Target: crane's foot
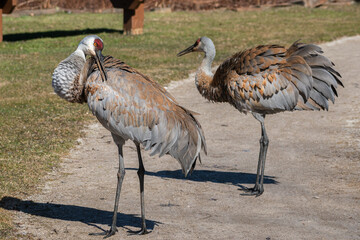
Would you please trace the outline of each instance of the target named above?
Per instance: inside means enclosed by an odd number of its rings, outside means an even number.
[[[261,188],[259,185],[255,184],[256,185],[252,188],[247,188],[243,189],[246,193],[241,194],[241,195],[246,196],[255,196],[257,197],[263,194],[264,190],[264,189],[261,185]]]
[[[143,228],[139,231],[135,231],[131,232],[132,234],[137,235],[144,235],[150,233],[146,228]]]
[[[117,228],[113,228],[111,227],[109,231],[105,231],[101,233],[91,233],[88,235],[97,236],[104,236],[104,239],[112,236],[115,235],[116,231],[117,233]]]
[[[104,239],[109,237],[115,235],[115,234],[117,231],[116,227],[114,231],[112,227],[108,232],[107,230],[105,237],[104,235]]]
[[[145,228],[143,228],[139,231],[135,233],[139,235],[144,235],[149,233],[149,231]]]

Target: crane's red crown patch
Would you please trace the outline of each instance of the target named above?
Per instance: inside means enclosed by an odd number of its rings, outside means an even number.
[[[95,39],[94,41],[94,45],[98,50],[102,50],[103,48],[103,42],[99,39]]]

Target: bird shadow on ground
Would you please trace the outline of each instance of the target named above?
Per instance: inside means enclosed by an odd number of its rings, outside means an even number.
[[[103,33],[113,33],[117,32],[121,34],[123,33],[123,30],[119,30],[106,28],[100,28],[90,29],[86,28],[88,29],[74,30],[63,30],[49,31],[39,32],[25,33],[21,33],[7,34],[3,35],[3,41],[11,42],[22,41],[37,39],[42,38],[50,38],[65,37],[81,35],[87,35]]]
[[[37,216],[68,221],[78,221],[101,230],[104,231],[108,230],[96,225],[99,224],[107,224],[110,226],[112,220],[113,212],[86,207],[72,205],[48,203],[43,203],[26,200],[22,200],[14,197],[5,196],[0,201],[0,207],[7,210],[18,211]],[[129,227],[141,228],[141,217],[138,217],[132,214],[128,214],[118,213],[117,218],[117,226],[125,228],[130,234],[134,231],[128,228]],[[146,223],[148,230],[152,230],[155,226],[162,223],[150,220],[146,220]]]
[[[164,178],[169,178],[189,181],[202,182],[209,182],[227,184],[231,184],[240,187],[240,190],[243,190],[247,188],[242,184],[254,184],[256,180],[256,174],[247,173],[241,172],[219,171],[207,170],[194,170],[193,173],[185,178],[181,170],[177,170],[173,171],[163,170],[165,171],[152,172],[146,171],[145,174],[150,176],[154,176]],[[277,184],[280,183],[274,179],[277,177],[264,175],[264,184]],[[127,168],[127,170],[136,170],[138,169],[132,168]]]

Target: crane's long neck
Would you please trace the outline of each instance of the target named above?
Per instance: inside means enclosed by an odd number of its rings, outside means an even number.
[[[86,59],[83,51],[79,45],[77,50],[70,55],[69,57],[62,61],[54,71],[52,78],[52,85],[55,92],[61,97],[70,102],[76,102],[80,103],[85,102],[84,94],[84,87],[87,75],[87,70],[85,66]]]
[[[195,77],[195,83],[197,87],[198,90],[202,96],[211,101],[220,101],[221,95],[221,87],[216,84],[215,83],[213,79],[213,74],[211,70],[212,63],[216,54],[215,47],[211,47],[213,48],[206,49],[204,58],[203,59],[201,65],[198,70]]]

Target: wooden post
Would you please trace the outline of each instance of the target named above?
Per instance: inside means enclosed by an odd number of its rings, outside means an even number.
[[[0,42],[4,41],[3,40],[3,35],[2,18],[2,13],[10,14],[14,9],[17,3],[17,0],[2,0],[0,3]]]
[[[2,23],[2,8],[0,8],[0,42],[4,41],[3,40],[3,36]]]
[[[133,35],[142,34],[143,32],[144,16],[144,1],[146,0],[110,0],[115,8],[122,8],[124,9],[123,14],[124,15],[123,22],[124,30],[124,34]]]
[[[140,3],[138,7],[135,9],[124,9],[124,34],[129,35],[136,35],[141,34],[143,33],[144,13],[144,3]]]

